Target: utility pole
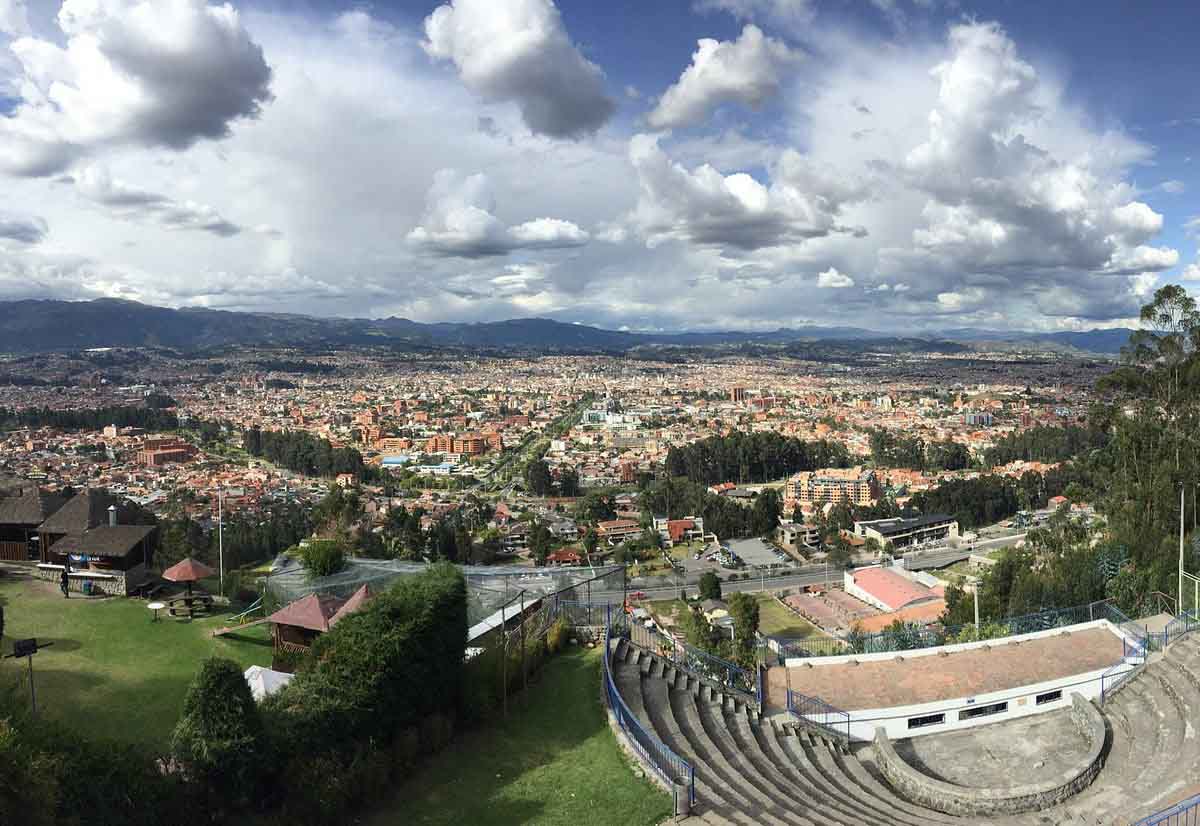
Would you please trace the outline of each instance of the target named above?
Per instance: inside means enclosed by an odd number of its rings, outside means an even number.
[[[1177,609],[1182,611],[1183,599],[1184,546],[1184,525],[1185,513],[1184,508],[1186,487],[1181,485],[1180,512],[1179,558],[1177,602]]]
[[[977,578],[974,583],[973,591],[974,597],[974,620],[977,636],[980,632],[979,596],[978,591],[980,580]]]
[[[223,557],[223,487],[218,485],[218,526],[219,548],[219,589],[222,595],[224,595],[223,578],[224,574]]]

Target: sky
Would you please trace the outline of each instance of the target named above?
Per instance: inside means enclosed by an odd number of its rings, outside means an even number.
[[[159,305],[436,321],[487,321],[533,316],[634,330],[769,329],[815,323],[911,333],[959,328],[1063,330],[1131,325],[1156,288],[1170,282],[1200,289],[1200,151],[1199,19],[1191,2],[965,0],[446,0],[346,3],[329,0],[0,0],[0,299],[119,297]]]

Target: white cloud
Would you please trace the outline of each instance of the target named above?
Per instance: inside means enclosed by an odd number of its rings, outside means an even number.
[[[1178,180],[1172,179],[1163,182],[1159,185],[1159,189],[1169,194],[1180,194],[1186,191],[1187,188],[1185,183]]]
[[[584,246],[589,240],[589,235],[572,222],[554,218],[538,218],[507,228],[493,213],[496,207],[487,176],[481,173],[464,177],[455,170],[445,169],[437,172],[427,197],[427,208],[421,224],[408,233],[408,241],[421,249],[438,255],[474,258],[502,255],[518,250],[546,250]]]
[[[820,172],[798,155],[786,154],[775,167],[774,181],[767,186],[745,173],[723,174],[706,164],[690,170],[669,158],[652,135],[637,135],[630,141],[629,156],[638,176],[642,194],[629,220],[651,246],[671,240],[745,251],[802,243],[806,240],[851,230],[838,224],[836,218],[844,198],[852,197],[840,182],[822,178]]]
[[[747,24],[736,41],[719,41],[707,38],[699,40],[690,65],[684,71],[677,82],[666,90],[655,109],[646,116],[648,124],[657,129],[690,126],[702,121],[718,105],[728,102],[736,102],[757,109],[780,90],[782,71],[802,56],[781,42],[765,36],[757,26]]]
[[[812,22],[816,13],[814,0],[696,0],[695,7],[698,11],[724,11],[741,20],[762,20],[791,31],[798,31]]]
[[[48,231],[47,222],[39,217],[23,216],[0,211],[0,243],[6,240],[24,244],[36,244],[43,240]]]
[[[1186,267],[1180,275],[1181,280],[1188,281],[1200,281],[1200,263],[1196,263],[1194,262]]]
[[[587,60],[571,42],[553,0],[456,0],[438,7],[425,21],[425,50],[433,57],[454,62],[465,85],[487,101],[516,101],[526,125],[536,133],[558,138],[579,137],[596,131],[610,118],[616,106],[604,90],[604,75],[598,66]]]
[[[99,165],[90,165],[76,177],[76,188],[83,196],[96,203],[111,208],[114,214],[127,219],[153,221],[169,230],[190,230],[207,232],[217,236],[226,237],[237,235],[242,228],[221,216],[213,207],[188,200],[176,201],[163,195],[139,189],[111,176],[107,169]]]
[[[28,34],[30,30],[27,9],[23,0],[0,0],[0,34],[18,37]]]
[[[0,119],[0,168],[16,175],[41,176],[61,171],[75,159],[104,147],[127,144],[185,149],[201,139],[227,137],[232,121],[257,115],[262,104],[269,99],[271,73],[262,52],[243,27],[237,12],[229,5],[213,6],[202,0],[172,0],[154,3],[135,0],[65,0],[57,18],[64,43],[28,36],[15,40],[10,47],[21,67],[20,102],[10,117]]]
[[[853,278],[840,272],[835,268],[831,268],[818,274],[817,284],[818,288],[827,289],[840,289],[852,287],[855,285]]]

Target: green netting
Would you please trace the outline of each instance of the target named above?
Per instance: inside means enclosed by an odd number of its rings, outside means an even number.
[[[623,591],[624,569],[620,566],[530,568],[519,566],[460,566],[467,583],[469,622],[473,625],[493,615],[503,607],[519,600],[523,591],[527,602],[553,595],[589,602],[603,595],[606,600]],[[347,598],[365,583],[374,591],[382,590],[399,577],[421,573],[428,564],[393,560],[351,559],[344,570],[331,576],[313,580],[299,563],[287,557],[280,557],[266,580],[266,591],[281,606],[314,592]]]

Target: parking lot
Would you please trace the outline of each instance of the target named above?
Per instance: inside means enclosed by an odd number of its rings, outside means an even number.
[[[774,546],[766,544],[761,539],[755,538],[754,539],[736,540],[729,543],[730,550],[738,556],[747,566],[756,567],[765,567],[775,565],[785,564],[788,560],[779,557]]]

